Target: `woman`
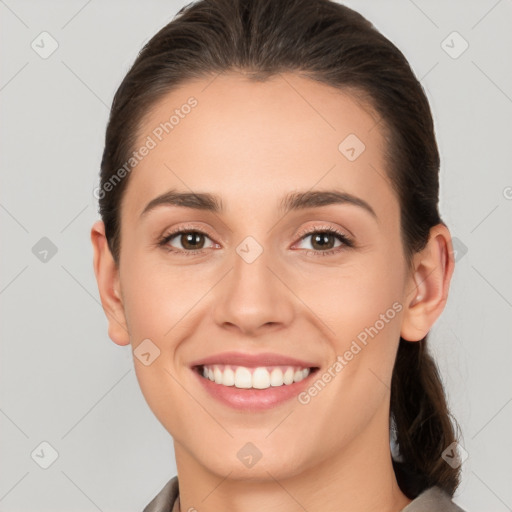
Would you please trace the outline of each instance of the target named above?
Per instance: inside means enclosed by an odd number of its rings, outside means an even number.
[[[91,228],[95,271],[112,341],[120,345],[132,344],[137,379],[152,411],[174,439],[177,473],[146,508],[146,512],[243,510],[458,511],[451,498],[459,482],[460,464],[456,462],[456,439],[439,375],[426,346],[428,332],[444,308],[454,265],[450,234],[437,211],[439,158],[428,100],[401,52],[358,13],[328,0],[208,0],[187,6],[146,44],[115,95],[107,130],[99,193],[101,219]]]

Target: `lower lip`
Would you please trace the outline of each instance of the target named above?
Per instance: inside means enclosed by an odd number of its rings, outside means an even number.
[[[247,411],[260,411],[273,408],[295,397],[310,385],[310,381],[319,369],[311,370],[309,375],[302,381],[287,385],[277,386],[278,387],[271,386],[265,389],[256,389],[252,388],[248,389],[238,388],[234,386],[226,386],[213,382],[199,374],[196,369],[191,369],[199,380],[206,391],[219,401],[235,409]]]

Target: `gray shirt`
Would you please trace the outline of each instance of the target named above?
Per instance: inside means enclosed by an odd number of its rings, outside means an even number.
[[[431,487],[423,492],[400,512],[463,512],[465,511],[453,503],[448,495],[438,487]],[[143,512],[178,512],[179,494],[177,475],[168,482],[151,502],[144,508]]]

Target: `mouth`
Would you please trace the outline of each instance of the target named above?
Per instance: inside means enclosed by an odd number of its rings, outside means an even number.
[[[210,365],[195,365],[191,368],[203,390],[218,403],[240,412],[256,413],[272,409],[293,401],[311,384],[315,374],[319,371],[319,367],[286,366],[248,367],[229,365],[214,364]]]
[[[265,390],[271,388],[275,388],[288,387],[301,382],[317,372],[320,367],[307,367],[292,365],[283,365],[252,367],[224,364],[214,364],[210,365],[195,365],[191,369],[198,374],[201,378],[223,387],[229,387],[244,390]]]
[[[268,352],[253,354],[234,351],[215,354],[196,361],[191,362],[189,367],[196,377],[201,389],[218,402],[233,409],[245,412],[254,412],[268,410],[292,401],[311,384],[315,374],[319,371],[321,366],[318,361],[297,359],[288,355]]]

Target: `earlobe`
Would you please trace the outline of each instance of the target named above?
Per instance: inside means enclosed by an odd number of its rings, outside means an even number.
[[[454,260],[450,234],[448,228],[443,224],[439,224],[431,228],[428,243],[422,251],[414,255],[414,273],[408,281],[405,296],[405,302],[407,306],[404,311],[401,334],[402,338],[409,341],[419,341],[427,335],[432,326],[443,310],[447,300],[450,283],[454,268]]]
[[[102,306],[108,321],[108,335],[117,345],[128,345],[130,341],[124,310],[119,278],[119,270],[114,260],[106,239],[104,223],[101,221],[96,221],[91,228],[91,241],[93,246],[94,258],[93,264]]]

